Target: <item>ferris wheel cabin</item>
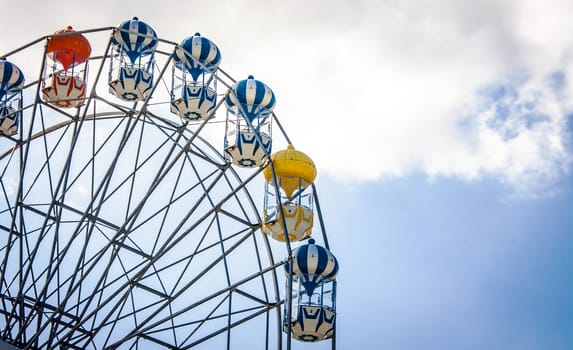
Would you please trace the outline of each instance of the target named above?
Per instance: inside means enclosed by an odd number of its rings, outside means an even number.
[[[18,125],[22,108],[21,104],[22,100],[22,90],[24,83],[24,76],[19,68],[15,65],[9,62],[4,59],[0,59],[0,135],[12,136],[16,134],[18,130]]]
[[[248,79],[240,81],[233,85],[230,93],[225,100],[227,111],[226,130],[224,143],[225,147],[225,157],[233,163],[241,167],[250,168],[264,165],[272,146],[271,131],[272,110],[275,105],[275,96],[272,90],[265,84],[249,76]]]
[[[86,85],[86,81],[88,62],[91,52],[91,46],[87,39],[80,33],[75,32],[70,25],[66,29],[55,32],[53,36],[48,39],[46,50],[46,66],[44,69],[44,76],[42,80],[42,96],[43,100],[57,107],[77,107],[81,106],[85,103]]]
[[[265,188],[265,200],[263,212],[263,221],[262,232],[281,242],[286,240],[285,229],[288,234],[288,238],[291,242],[305,240],[311,236],[314,218],[313,207],[313,193],[311,184],[315,181],[317,172],[313,160],[304,153],[295,149],[293,145],[288,145],[287,149],[276,152],[271,157],[273,169],[269,165],[262,171],[266,181]],[[277,182],[274,183],[273,171]],[[274,185],[278,185],[278,190]]]
[[[182,119],[188,121],[205,120],[211,118],[216,106],[217,98],[216,88],[217,82],[216,76],[221,57],[219,49],[212,41],[196,33],[196,34],[183,40],[183,42],[177,48],[173,57],[174,63],[172,75],[171,106],[171,112],[177,115]]]
[[[112,38],[113,50],[108,82],[110,92],[122,100],[133,102],[146,100],[151,93],[153,86],[153,78],[154,56],[158,41],[155,31],[147,24],[134,17],[133,19],[122,23],[115,31]]]
[[[285,308],[291,303],[292,312],[290,320],[287,316],[287,310],[285,310],[285,318],[283,324],[283,329],[286,333],[289,328],[293,337],[298,340],[306,342],[315,342],[331,338],[334,334],[336,314],[336,283],[335,279],[339,268],[337,260],[332,253],[322,246],[316,245],[314,239],[309,239],[308,244],[298,247],[293,252],[292,267],[290,263],[285,263],[285,272],[288,277],[289,271],[292,268],[293,280],[292,293]]]

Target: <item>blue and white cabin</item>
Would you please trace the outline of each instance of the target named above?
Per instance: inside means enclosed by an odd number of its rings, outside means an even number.
[[[225,101],[227,109],[226,130],[224,144],[225,157],[234,164],[243,167],[250,168],[264,165],[266,160],[270,154],[272,145],[272,111],[276,102],[274,92],[266,85],[250,76],[245,80],[239,81],[233,85]]]
[[[15,65],[9,62],[4,59],[0,59],[0,136],[14,136],[18,131],[19,121],[22,109],[22,89],[24,85],[24,76],[20,69]]]
[[[112,39],[113,50],[108,81],[110,92],[122,100],[134,102],[147,100],[153,88],[153,83],[154,56],[158,41],[155,31],[147,24],[135,17],[131,20],[125,21],[118,26],[114,32]]]
[[[323,247],[315,244],[314,239],[309,239],[308,244],[300,246],[293,251],[292,269],[293,273],[293,280],[292,295],[288,299],[288,290],[285,306],[285,318],[283,324],[283,332],[288,332],[289,321],[292,338],[306,342],[315,342],[332,338],[335,331],[336,307],[336,276],[339,268],[337,260],[332,253]],[[287,309],[289,302],[292,308],[291,319],[287,319]],[[285,263],[285,272],[288,277],[288,271],[291,263]]]
[[[212,117],[215,110],[217,99],[217,69],[221,60],[221,56],[219,48],[210,40],[202,36],[196,32],[194,35],[185,39],[177,48],[173,57],[174,63],[172,77],[171,102],[171,112],[177,115],[184,121],[191,121],[206,120]]]

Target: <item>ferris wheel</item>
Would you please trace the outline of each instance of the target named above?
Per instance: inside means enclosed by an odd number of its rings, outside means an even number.
[[[75,31],[71,26],[20,47],[0,58],[0,349],[247,349],[313,348],[318,342],[335,349],[336,287],[337,261],[329,248],[315,185],[316,168],[311,158],[294,147],[274,112],[275,96],[270,87],[251,76],[237,81],[221,69],[222,53],[215,43],[197,32],[178,43],[159,38],[152,27],[135,17],[114,27]],[[286,147],[273,153],[271,147],[283,142]]]

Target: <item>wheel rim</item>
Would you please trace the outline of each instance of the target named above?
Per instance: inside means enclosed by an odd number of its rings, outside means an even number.
[[[136,348],[148,344],[170,348],[230,347],[233,329],[248,327],[263,328],[257,348],[281,343],[280,308],[282,303],[275,269],[283,263],[276,262],[266,237],[258,231],[261,221],[249,187],[257,181],[257,170],[242,179],[213,145],[202,136],[210,123],[184,124],[153,105],[146,103],[126,104],[100,93],[107,56],[90,61],[92,91],[83,107],[72,110],[57,109],[39,100],[24,106],[19,135],[0,140],[1,201],[0,212],[0,231],[4,237],[0,248],[2,293],[1,338],[15,345],[31,348],[73,347],[82,348]],[[24,92],[25,100],[34,100],[40,85],[37,81],[28,84]],[[164,74],[170,63],[166,54],[158,69]],[[92,31],[110,33],[104,29]]]

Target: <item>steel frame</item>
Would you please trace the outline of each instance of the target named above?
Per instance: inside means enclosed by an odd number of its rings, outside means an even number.
[[[90,69],[96,67],[94,75],[89,75],[91,90],[83,107],[65,110],[54,107],[40,99],[42,68],[34,81],[25,86],[24,99],[34,102],[23,106],[18,136],[0,138],[0,339],[17,347],[28,349],[68,348],[73,349],[143,349],[150,344],[170,349],[211,347],[210,340],[222,338],[227,350],[237,345],[232,340],[238,337],[233,330],[255,319],[261,320],[264,347],[282,349],[286,337],[286,348],[291,349],[290,335],[283,338],[281,309],[285,301],[278,279],[285,261],[291,257],[291,241],[278,249],[259,231],[261,219],[251,193],[258,184],[262,167],[243,177],[226,161],[220,151],[200,135],[203,130],[217,123],[212,118],[195,124],[183,123],[167,110],[160,112],[161,103],[149,102],[169,97],[169,93],[160,89],[172,85],[165,82],[176,43],[161,38],[158,53],[156,83],[148,100],[127,105],[99,92],[105,84],[104,70],[111,51],[111,37],[115,28],[107,27],[82,31],[86,35],[99,35],[105,49],[90,59]],[[8,53],[5,57],[21,54],[44,43],[48,35]],[[217,82],[228,88],[236,81],[221,69]],[[315,187],[315,201],[323,240],[329,248]],[[291,142],[275,114],[273,120],[287,142]],[[239,263],[251,259],[247,270],[237,274]],[[276,261],[277,250],[286,259]],[[288,283],[287,294],[291,293],[292,283]],[[220,96],[218,111],[225,98]],[[219,283],[208,289],[214,279]],[[286,280],[292,282],[292,270]],[[285,317],[290,320],[290,306]],[[88,199],[81,202],[82,192]]]

